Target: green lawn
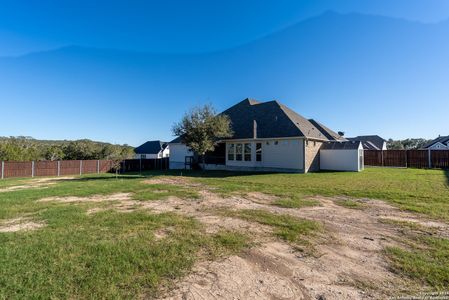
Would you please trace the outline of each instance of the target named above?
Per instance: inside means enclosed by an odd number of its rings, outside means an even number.
[[[130,298],[154,296],[162,286],[168,285],[187,272],[198,259],[207,259],[239,251],[247,246],[247,237],[240,233],[224,231],[213,234],[205,234],[204,230],[196,220],[173,213],[155,214],[140,210],[129,213],[120,213],[113,210],[108,210],[89,215],[85,213],[89,208],[107,206],[107,203],[98,203],[86,202],[80,203],[38,202],[39,199],[52,196],[88,196],[121,192],[132,192],[134,200],[149,201],[170,196],[185,198],[194,198],[198,196],[194,190],[170,185],[150,185],[142,183],[143,177],[135,175],[121,176],[118,180],[110,174],[83,176],[74,180],[64,180],[43,188],[27,189],[0,193],[0,222],[22,217],[47,225],[35,231],[0,232],[0,299],[49,298],[87,298],[91,299],[106,298]],[[1,182],[3,186],[21,185],[32,181],[28,179],[12,179]],[[167,229],[167,236],[160,240],[156,238],[156,231]]]
[[[220,172],[212,172],[206,173],[207,178],[199,177],[199,181],[215,187],[222,193],[258,191],[278,195],[283,198],[289,198],[297,202],[299,198],[305,200],[309,196],[317,195],[328,196],[346,196],[358,198],[368,198],[385,200],[403,209],[424,214],[432,218],[449,221],[449,171],[438,170],[380,168],[368,168],[362,172],[358,173],[350,172],[331,172],[300,174],[244,174]],[[191,174],[191,176],[201,176],[200,172]],[[299,203],[298,206],[306,206]]]
[[[149,172],[142,175],[124,175],[117,179],[109,174],[83,176],[74,180],[63,180],[49,186],[0,193],[0,222],[22,217],[47,225],[35,231],[0,232],[0,299],[45,298],[124,298],[153,297],[161,287],[172,284],[174,279],[186,274],[196,261],[236,253],[249,246],[248,237],[241,233],[224,231],[206,235],[205,228],[194,219],[174,213],[155,214],[140,210],[128,213],[107,210],[90,215],[86,213],[89,209],[109,205],[105,203],[85,202],[81,203],[39,202],[41,198],[57,196],[75,196],[84,197],[101,194],[132,193],[132,199],[139,201],[149,201],[175,196],[188,200],[199,197],[198,188],[165,184],[149,185],[142,182],[152,176],[180,175],[179,171],[165,172]],[[263,174],[232,173],[226,172],[182,172],[184,176],[213,188],[215,192],[225,194],[259,191],[280,196],[272,205],[297,209],[318,204],[308,196],[317,195],[383,199],[403,209],[421,213],[435,219],[449,222],[449,173],[438,170],[393,169],[372,168],[360,173]],[[447,259],[447,240],[433,237],[428,239],[418,238],[414,239],[415,250],[397,248],[385,249],[394,269],[412,278],[424,274],[422,280],[433,286],[438,287],[449,282],[449,263]],[[281,239],[294,243],[302,242],[304,236],[321,229],[311,222],[255,210],[224,212],[243,219],[273,227],[274,234]],[[8,179],[0,181],[0,188],[30,183],[30,179]],[[342,202],[346,207],[359,208],[357,201]],[[159,230],[166,230],[166,235],[163,239],[156,238]],[[423,249],[432,249],[434,254],[426,253]]]

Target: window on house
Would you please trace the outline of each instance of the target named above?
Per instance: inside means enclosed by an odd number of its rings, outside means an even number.
[[[256,161],[262,161],[262,143],[256,143]]]
[[[233,161],[235,156],[235,144],[229,144],[228,149],[228,160],[229,160]]]
[[[146,154],[141,154],[140,157],[141,159],[145,159],[146,158]]]
[[[278,143],[280,142],[276,141],[275,140],[274,145],[278,145]]]
[[[237,161],[241,161],[242,159],[243,145],[241,144],[236,144],[236,159]]]
[[[245,143],[244,146],[244,160],[246,161],[250,161],[252,160],[251,153],[251,149],[252,151],[251,143]]]

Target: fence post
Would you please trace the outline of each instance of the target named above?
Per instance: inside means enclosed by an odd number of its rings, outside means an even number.
[[[382,164],[382,168],[384,165],[384,153],[382,149],[381,152],[381,156]]]
[[[31,169],[32,172],[31,177],[34,177],[35,173],[35,161],[32,161],[32,171]]]
[[[4,161],[2,161],[1,164],[1,179],[4,179]]]
[[[142,159],[140,156],[139,163],[139,172],[141,175],[142,169]]]
[[[100,172],[100,160],[97,160],[97,174],[101,173]]]
[[[57,162],[57,175],[59,178],[60,174],[60,165],[61,161],[59,159]]]
[[[405,150],[405,168],[408,168],[408,150]]]
[[[428,168],[432,168],[431,155],[431,149],[428,149]]]
[[[80,171],[79,175],[82,175],[82,164],[83,166],[82,162],[84,161],[80,160]]]

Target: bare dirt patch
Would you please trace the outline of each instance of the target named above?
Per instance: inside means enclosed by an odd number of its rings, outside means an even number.
[[[168,177],[170,176],[163,176],[165,177],[160,177],[148,179],[149,180],[144,180],[143,183],[152,185],[163,184],[173,185],[187,187],[199,187],[203,186],[202,184],[191,181],[189,178],[180,176]]]
[[[129,200],[131,195],[130,193],[115,193],[117,194],[105,195],[96,195],[89,197],[78,197],[74,196],[64,197],[49,197],[38,200],[40,202],[48,202],[53,201],[66,203],[77,202],[95,202],[116,201],[120,201]]]
[[[147,209],[157,213],[174,212],[193,217],[200,221],[208,233],[214,233],[224,229],[238,231],[248,234],[257,242],[257,246],[239,255],[234,255],[218,261],[204,261],[197,264],[191,273],[179,282],[173,290],[163,295],[164,299],[372,299],[380,299],[389,297],[405,291],[409,294],[412,284],[391,271],[383,253],[385,247],[400,244],[402,233],[400,226],[382,221],[386,218],[416,221],[422,225],[436,226],[443,231],[448,229],[448,225],[424,219],[423,217],[402,211],[382,201],[359,199],[364,205],[363,209],[352,209],[337,204],[345,197],[312,197],[321,205],[299,209],[285,208],[270,205],[276,197],[253,192],[243,196],[236,195],[224,198],[214,193],[209,189],[192,183],[188,180],[177,178],[152,178],[145,183],[152,184],[170,184],[199,187],[200,199],[181,199],[173,196],[163,200],[143,201],[132,200],[129,194],[118,194],[87,197],[49,198],[39,201],[79,202],[88,201],[95,202],[114,201],[111,208],[123,211],[131,211],[137,209]],[[273,237],[271,227],[235,218],[226,217],[219,213],[224,209],[232,210],[253,209],[262,209],[278,214],[286,214],[300,218],[317,221],[324,225],[325,235],[313,241],[313,253],[300,252],[297,247],[278,240]],[[166,238],[167,231],[155,232],[156,239]],[[89,212],[99,212],[101,208]]]
[[[203,262],[197,265],[192,273],[179,283],[177,288],[166,295],[167,299],[318,299],[379,299],[394,295],[410,288],[410,282],[391,272],[383,253],[386,246],[396,245],[401,236],[401,229],[381,221],[384,215],[406,215],[423,223],[429,222],[420,217],[404,212],[381,201],[369,200],[361,200],[367,206],[359,210],[343,207],[336,203],[341,198],[321,197],[314,197],[321,205],[299,209],[281,208],[261,203],[261,194],[224,198],[202,189],[200,199],[193,201],[177,199],[170,209],[170,203],[164,204],[164,210],[175,209],[179,212],[194,216],[208,227],[207,231],[212,232],[222,228],[250,232],[252,236],[266,235],[271,230],[259,224],[218,216],[213,214],[210,209],[263,209],[274,213],[290,215],[320,222],[326,227],[326,239],[317,239],[312,255],[300,252],[290,245],[280,241],[263,239],[261,245],[244,254],[232,256],[217,262]],[[266,196],[270,201],[274,198]]]
[[[277,200],[280,198],[274,195],[269,195],[264,193],[258,192],[251,192],[246,194],[246,198],[254,202],[261,204],[272,204]]]
[[[11,232],[26,231],[35,230],[44,226],[45,226],[45,224],[36,222],[30,219],[24,218],[14,218],[16,219],[5,220],[7,221],[0,222],[0,232]]]
[[[40,188],[47,188],[48,186],[55,185],[58,181],[65,180],[71,180],[75,178],[73,177],[51,177],[49,178],[43,178],[33,179],[28,181],[24,184],[13,186],[8,187],[0,189],[0,193],[4,192],[8,192],[27,189]]]

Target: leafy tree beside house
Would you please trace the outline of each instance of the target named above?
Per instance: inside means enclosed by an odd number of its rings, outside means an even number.
[[[210,105],[206,105],[201,107],[197,107],[186,113],[180,122],[175,124],[172,129],[174,135],[180,136],[189,149],[201,157],[202,168],[204,171],[205,165],[204,155],[210,151],[214,151],[215,147],[220,139],[231,137],[233,133],[231,127],[229,117],[221,114],[217,115],[215,109]]]

